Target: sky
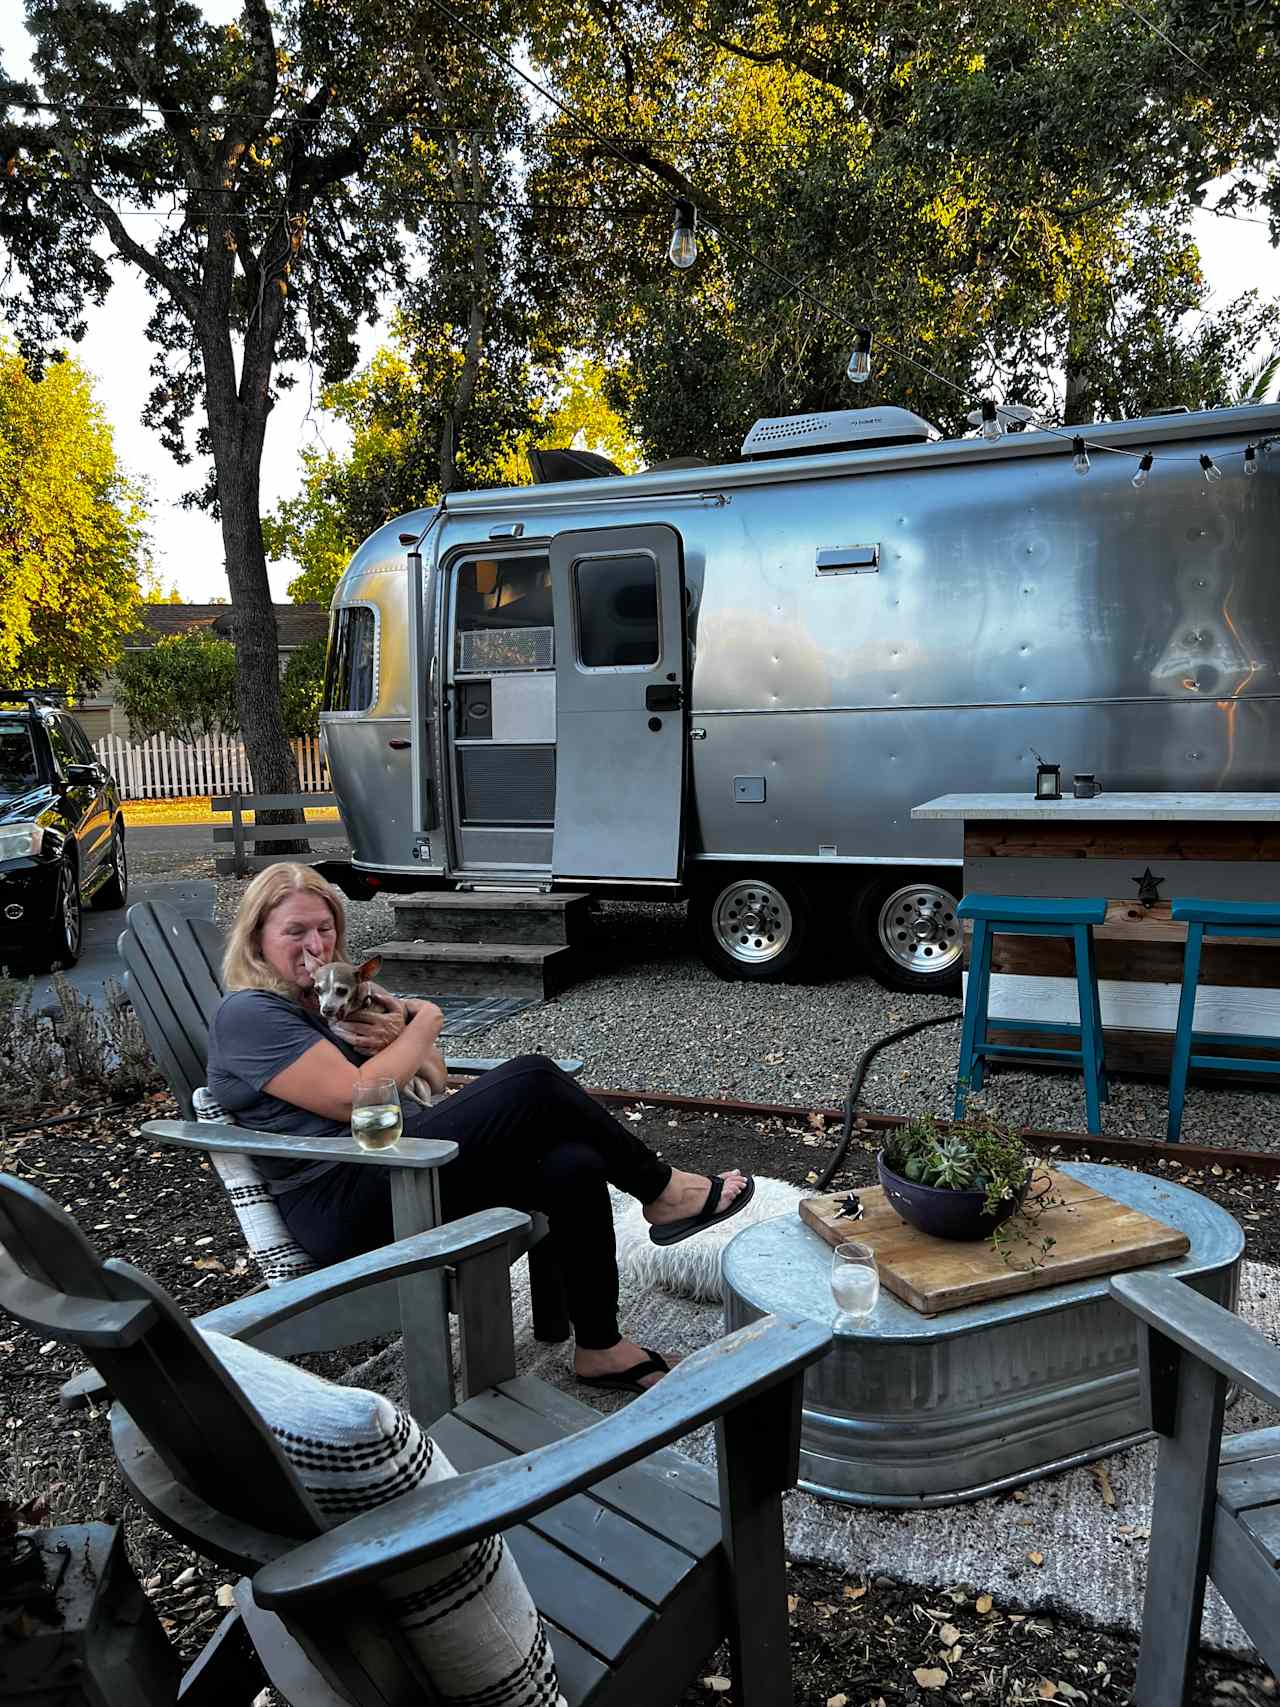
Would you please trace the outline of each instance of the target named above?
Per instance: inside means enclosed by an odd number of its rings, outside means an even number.
[[[218,524],[201,511],[184,509],[181,495],[202,481],[197,463],[180,468],[140,420],[152,380],[149,374],[150,346],[144,333],[151,305],[139,274],[117,260],[116,281],[103,308],[89,312],[87,336],[73,352],[95,379],[95,390],[114,432],[117,454],[127,471],[147,485],[154,569],[165,591],[174,585],[188,602],[208,602],[229,596]],[[342,449],[348,440],[342,426],[318,407],[318,382],[302,371],[297,386],[280,396],[269,422],[261,476],[261,500],[264,513],[299,489],[301,446]],[[1211,292],[1219,304],[1254,286],[1265,295],[1276,294],[1278,255],[1268,242],[1266,224],[1200,213],[1192,225]],[[31,67],[21,0],[0,0],[0,58],[9,74],[22,77]],[[296,571],[290,563],[268,566],[274,598],[287,600],[286,586]],[[206,0],[204,10],[213,21],[228,21],[240,14],[239,0]],[[382,328],[362,328],[360,342],[362,360],[375,350]],[[134,220],[138,237],[151,236],[154,220]]]

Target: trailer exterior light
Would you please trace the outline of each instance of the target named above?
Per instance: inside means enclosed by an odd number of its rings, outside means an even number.
[[[1076,475],[1081,476],[1087,475],[1090,469],[1090,464],[1085,441],[1083,436],[1075,435],[1072,440],[1073,458],[1073,470]]]
[[[1207,453],[1202,453],[1199,458],[1199,462],[1207,482],[1215,482],[1222,479],[1222,471]]]
[[[671,263],[683,271],[692,267],[697,258],[698,250],[696,238],[696,208],[692,202],[684,198],[676,198],[672,238],[668,253]]]
[[[870,378],[872,370],[872,358],[873,334],[870,328],[860,326],[856,331],[852,351],[847,368],[847,378],[855,384],[863,384]]]
[[[1051,764],[1041,761],[1037,766],[1035,785],[1035,798],[1042,800],[1056,800],[1061,798],[1061,767],[1056,764]]]
[[[994,402],[989,399],[984,399],[981,404],[981,436],[988,440],[994,440],[1002,436],[1002,429]]]
[[[1256,475],[1258,467],[1257,447],[1251,444],[1246,447],[1244,454],[1244,471],[1247,477]]]
[[[1154,458],[1152,453],[1148,451],[1141,457],[1138,469],[1131,480],[1134,488],[1140,490],[1147,485]]]

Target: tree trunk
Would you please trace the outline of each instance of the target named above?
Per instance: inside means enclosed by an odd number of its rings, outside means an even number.
[[[237,395],[230,347],[216,348],[223,341],[217,337],[204,347],[209,426],[214,459],[237,661],[237,708],[256,793],[297,793],[299,786],[295,761],[284,728],[280,698],[278,637],[262,539],[259,494],[260,465],[267,413],[247,409]],[[254,852],[262,854],[307,854],[310,850],[305,838],[294,842],[258,842]],[[258,814],[258,821],[269,823],[304,823],[298,811],[277,811]]]

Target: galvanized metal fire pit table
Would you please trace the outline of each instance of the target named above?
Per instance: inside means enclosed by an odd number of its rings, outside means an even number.
[[[1135,1319],[1108,1297],[1106,1274],[924,1317],[882,1289],[878,1304],[859,1332],[837,1334],[831,1353],[805,1374],[799,1482],[807,1491],[852,1504],[910,1508],[950,1504],[996,1492],[1093,1460],[1149,1438],[1140,1403]],[[775,1311],[831,1321],[830,1247],[792,1213],[749,1227],[730,1242],[722,1258],[727,1332]],[[1191,1243],[1186,1255],[1152,1267],[1183,1278],[1212,1300],[1234,1308],[1244,1233],[1228,1212],[1186,1187],[1115,1166],[1079,1162],[1058,1167],[1112,1197],[1186,1233]]]

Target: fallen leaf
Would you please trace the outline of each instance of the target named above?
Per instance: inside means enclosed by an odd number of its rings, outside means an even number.
[[[731,1687],[731,1680],[721,1675],[717,1674],[702,1678],[703,1686],[717,1693],[727,1692]]]
[[[816,1171],[809,1171],[806,1175],[806,1182],[812,1184],[816,1184],[818,1180],[819,1176]]]
[[[194,1260],[193,1266],[197,1269],[226,1272],[224,1264],[217,1257],[202,1257]]]
[[[1097,1482],[1103,1503],[1109,1507],[1114,1507],[1116,1503],[1115,1497],[1107,1469],[1101,1465],[1090,1466],[1090,1473]]]
[[[182,1587],[195,1580],[197,1573],[196,1567],[190,1566],[178,1574],[172,1581],[171,1587]]]
[[[842,1591],[844,1598],[851,1600],[856,1600],[865,1596],[867,1592],[865,1586],[845,1585]]]
[[[844,1693],[840,1693],[828,1698],[826,1707],[848,1707],[848,1696]]]
[[[961,1633],[957,1627],[952,1624],[948,1623],[942,1626],[938,1633],[939,1641],[947,1647],[953,1646],[959,1642]]]
[[[216,1591],[216,1603],[219,1607],[230,1608],[235,1604],[235,1593],[234,1584],[221,1584]]]
[[[949,1677],[945,1670],[939,1667],[921,1667],[914,1669],[913,1674],[915,1680],[921,1689],[931,1690],[945,1687]]]
[[[213,1235],[199,1237],[193,1242],[197,1246],[205,1246],[213,1243],[215,1238]]]
[[[39,1355],[43,1356],[48,1355],[57,1349],[58,1342],[55,1340],[50,1340],[41,1345],[39,1349]]]
[[[1041,1700],[1052,1700],[1058,1697],[1058,1685],[1049,1679],[1041,1679],[1036,1692]]]
[[[992,1611],[993,1600],[991,1595],[984,1593],[978,1597],[975,1603],[975,1609],[980,1614],[984,1614]]]
[[[799,1597],[793,1594],[787,1597],[788,1614],[795,1614],[799,1603]]]
[[[1026,1554],[1027,1560],[1038,1568],[1044,1564],[1044,1558],[1043,1554],[1037,1551],[1031,1551]]]

